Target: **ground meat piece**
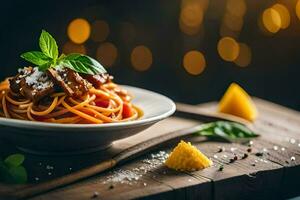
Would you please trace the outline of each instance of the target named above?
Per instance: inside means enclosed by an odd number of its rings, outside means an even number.
[[[106,73],[105,74],[91,75],[85,74],[81,74],[81,76],[91,83],[95,88],[99,88],[102,85],[112,80],[113,78],[113,77]]]
[[[28,68],[24,68],[19,70],[19,74],[10,80],[10,87],[13,92],[19,95],[26,97],[27,99],[31,99],[32,101],[37,102],[46,96],[50,95],[50,94],[54,93],[54,83],[48,76],[45,72],[43,72],[39,71],[37,67],[33,68],[29,67]]]
[[[68,68],[62,67],[58,67],[56,68],[51,68],[47,70],[49,75],[56,83],[58,85],[70,96],[80,97],[87,93],[89,88],[92,86],[76,72]]]

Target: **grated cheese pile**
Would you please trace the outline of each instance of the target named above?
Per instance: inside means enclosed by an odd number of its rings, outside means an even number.
[[[171,153],[169,157],[166,161],[165,163],[167,167],[180,171],[193,171],[206,168],[211,166],[213,162],[209,159],[194,146],[189,142],[187,143],[183,141],[181,141],[174,149]]]

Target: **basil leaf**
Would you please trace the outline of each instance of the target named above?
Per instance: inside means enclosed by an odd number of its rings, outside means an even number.
[[[92,58],[88,56],[79,54],[71,54],[67,56],[61,61],[61,64],[65,67],[69,68],[79,73],[89,74],[90,75],[94,75],[106,73],[106,71],[105,69],[99,62]]]
[[[50,58],[45,55],[41,52],[37,51],[30,51],[32,52],[28,52],[21,54],[21,58],[25,59],[25,60],[30,62],[36,65],[41,65],[45,64],[51,60]]]
[[[43,29],[39,39],[39,44],[40,48],[45,55],[55,60],[58,58],[58,48],[57,44],[55,40],[49,33],[44,30]]]
[[[22,166],[16,166],[18,167],[13,167],[8,169],[11,178],[10,180],[6,180],[9,182],[18,184],[22,184],[26,183],[28,178],[26,169]]]
[[[4,160],[4,164],[8,167],[17,167],[21,165],[23,164],[21,163],[23,163],[25,159],[24,155],[20,154],[14,154],[9,156]]]
[[[235,140],[242,139],[246,139],[251,138],[259,136],[245,126],[241,124],[233,122],[221,121],[216,121],[218,122],[207,123],[209,124],[204,124],[201,130],[196,133],[197,135],[208,136],[220,137],[226,140],[232,141]]]
[[[47,69],[51,67],[52,62],[48,62],[48,63],[38,66],[39,71],[43,71],[43,72],[47,70]]]

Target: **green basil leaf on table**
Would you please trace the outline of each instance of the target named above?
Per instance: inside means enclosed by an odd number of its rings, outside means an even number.
[[[22,165],[22,163],[23,163],[25,159],[24,155],[20,154],[14,154],[9,156],[4,160],[4,164],[8,166],[9,167],[16,167]]]
[[[7,183],[16,184],[21,184],[26,183],[28,178],[26,169],[22,165],[25,159],[24,155],[20,154],[14,154],[9,156],[4,160],[5,161],[0,160],[0,181]]]
[[[203,125],[202,129],[195,134],[200,135],[210,137],[210,136],[223,138],[223,139],[227,140],[232,141],[240,139],[248,139],[253,138],[258,136],[259,135],[255,133],[244,125],[238,123],[225,121],[219,121],[215,122],[209,123]]]

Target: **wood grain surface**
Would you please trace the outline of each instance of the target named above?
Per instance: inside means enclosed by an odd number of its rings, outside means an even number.
[[[145,173],[138,180],[127,183],[118,183],[110,184],[106,183],[113,171],[108,171],[84,180],[31,198],[33,200],[70,199],[74,200],[85,199],[286,199],[300,194],[298,183],[300,176],[300,114],[296,111],[259,99],[254,99],[260,115],[253,125],[254,130],[262,136],[254,139],[251,148],[246,144],[232,144],[221,141],[212,141],[200,136],[188,137],[184,140],[190,141],[213,160],[214,164],[211,168],[190,173],[173,171],[162,165],[158,165]],[[26,164],[30,165],[32,169],[28,172],[32,182],[24,186],[16,186],[0,185],[0,191],[17,191],[36,183],[35,178],[38,177],[40,182],[47,180],[49,170],[45,169],[46,165],[55,166],[51,173],[51,178],[72,172],[106,159],[138,143],[160,135],[164,135],[172,131],[192,127],[203,122],[199,120],[179,117],[172,117],[137,135],[114,143],[113,147],[105,151],[78,157],[43,157],[29,156]],[[144,165],[144,159],[151,157],[150,152],[112,170],[132,170]],[[209,103],[198,106],[187,106],[186,109],[191,109],[195,112],[215,112],[216,103]],[[161,150],[169,152],[178,141],[173,141],[153,152]],[[0,149],[3,156],[16,150],[7,148]],[[230,159],[235,155],[239,156],[238,160],[232,163]],[[224,167],[223,171],[218,170],[222,164]],[[245,153],[249,157],[242,159]],[[219,152],[220,147],[225,151]]]

